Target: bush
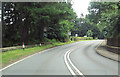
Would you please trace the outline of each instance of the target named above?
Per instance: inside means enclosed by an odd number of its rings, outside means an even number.
[[[44,42],[51,42],[52,43],[57,42],[56,39],[52,39],[44,38]]]
[[[43,38],[45,39],[42,41],[47,42],[51,42],[51,40],[47,38]]]
[[[52,39],[51,42],[56,42],[56,39]]]
[[[79,37],[74,37],[74,40],[77,41],[79,40]]]
[[[81,40],[92,40],[94,38],[92,37],[74,37],[75,42],[76,41]],[[72,38],[72,37],[71,36],[71,38]]]

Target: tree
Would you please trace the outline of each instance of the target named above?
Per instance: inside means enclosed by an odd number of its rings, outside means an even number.
[[[99,37],[100,39],[99,35],[100,37],[100,31],[96,25],[90,22],[90,20],[86,14],[86,17],[84,18],[80,18],[75,21],[75,24],[73,29],[72,30],[72,35],[75,35],[76,33],[81,37],[85,36],[88,30],[91,30],[93,33],[92,37],[94,38]]]
[[[117,23],[118,25],[119,18],[119,14],[118,9],[117,2],[91,2],[90,5],[89,10],[88,8],[90,15],[89,13],[88,17],[92,23],[97,24],[97,25],[101,32],[103,31],[105,32],[103,32],[106,37],[116,37],[117,34],[118,36],[120,32],[118,31],[120,31],[118,27],[120,26],[116,25]],[[107,36],[106,34],[107,32]]]
[[[86,35],[89,37],[91,37],[93,34],[94,33],[90,30],[88,30]]]
[[[19,44],[23,42],[25,42],[25,44],[30,44],[44,42],[44,37],[51,39],[55,39],[61,41],[67,41],[68,36],[68,32],[70,31],[73,26],[73,22],[72,22],[76,17],[76,15],[73,10],[70,3],[68,3],[62,2],[64,3],[58,2],[54,2],[48,3],[44,2],[40,3],[41,2],[30,3],[24,2],[26,3],[14,3],[8,2],[10,3],[3,3],[3,21],[4,19],[3,28],[3,39],[4,37],[3,43],[4,41],[3,46],[9,46]],[[46,30],[46,31],[43,30],[47,29]]]

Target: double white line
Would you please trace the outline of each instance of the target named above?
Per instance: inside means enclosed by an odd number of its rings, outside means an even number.
[[[70,54],[73,50],[70,50],[66,52],[64,56],[64,60],[66,65],[71,74],[75,76],[75,75],[81,75],[82,77],[86,77],[77,69],[77,67],[72,63],[72,61],[70,60]],[[69,66],[71,65],[72,67]],[[78,74],[76,74],[77,72]],[[73,69],[72,68],[73,67]],[[76,70],[74,71],[74,70]],[[73,69],[74,69],[74,70]]]

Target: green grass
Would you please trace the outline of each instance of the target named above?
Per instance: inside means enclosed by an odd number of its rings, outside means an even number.
[[[3,67],[9,64],[18,60],[22,58],[30,55],[41,51],[46,49],[49,48],[56,46],[67,44],[73,43],[77,41],[68,41],[70,42],[63,43],[59,42],[55,42],[52,44],[45,45],[40,47],[27,48],[24,50],[22,49],[10,50],[6,52],[3,52],[2,55],[2,65]],[[79,40],[82,41],[86,41],[84,40]]]

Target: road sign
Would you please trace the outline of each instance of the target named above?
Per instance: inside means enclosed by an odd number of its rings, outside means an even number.
[[[78,34],[75,34],[76,37],[78,37]]]

